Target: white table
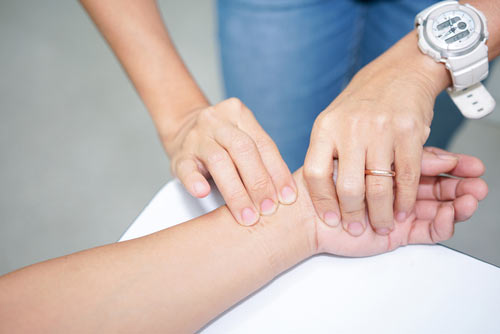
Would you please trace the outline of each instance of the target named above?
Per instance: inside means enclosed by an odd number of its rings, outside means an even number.
[[[202,333],[389,333],[500,333],[500,268],[439,245],[408,246],[380,256],[355,259],[323,255],[314,257],[292,268],[258,291],[223,314],[202,329]],[[214,209],[222,204],[223,200],[217,193],[200,200],[191,197],[183,188],[179,181],[172,181],[161,189],[119,241],[127,240],[146,235],[196,217]]]

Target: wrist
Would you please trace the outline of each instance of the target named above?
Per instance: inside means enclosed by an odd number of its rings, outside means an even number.
[[[256,232],[262,236],[263,243],[262,246],[266,253],[272,270],[276,275],[288,269],[298,263],[318,253],[316,229],[317,218],[303,181],[301,169],[293,174],[297,187],[297,199],[293,204],[287,205],[280,205],[275,214],[268,216],[262,216],[259,221],[255,226],[245,228],[252,232]]]
[[[393,59],[389,59],[397,70],[407,75],[415,84],[420,90],[434,100],[440,92],[452,84],[450,75],[444,64],[437,62],[429,56],[422,53],[418,46],[418,36],[415,30],[407,35],[395,45],[390,56]]]
[[[154,122],[161,142],[167,154],[171,157],[177,146],[176,139],[183,138],[184,136],[184,132],[191,128],[194,123],[199,112],[201,110],[209,105],[205,103],[198,105],[196,105],[186,111],[179,113],[172,117],[169,113]]]

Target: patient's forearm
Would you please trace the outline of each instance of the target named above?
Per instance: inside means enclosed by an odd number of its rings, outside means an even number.
[[[218,314],[268,282],[282,271],[311,255],[314,248],[314,234],[308,224],[297,218],[301,216],[297,206],[281,206],[277,214],[265,218],[257,226],[249,228],[236,224],[227,208],[223,207],[196,219],[139,239],[92,249],[31,266],[0,278],[0,332],[112,332],[116,331],[181,333],[195,331]]]
[[[317,252],[324,252],[346,256],[368,256],[386,252],[409,243],[434,243],[448,239],[453,233],[454,220],[467,220],[477,207],[477,202],[487,195],[487,185],[478,178],[485,170],[479,159],[457,154],[453,160],[444,150],[423,151],[422,176],[415,213],[402,223],[396,223],[391,235],[381,236],[368,227],[361,236],[355,238],[343,229],[342,224],[332,227],[320,222],[307,191],[301,169],[294,174],[298,189],[297,201],[291,205],[281,206],[273,216],[263,216],[260,223],[252,227],[243,227],[235,223],[226,206],[193,220],[142,238],[89,250],[31,266],[0,278],[0,332],[114,332],[118,331],[191,333],[226,309],[263,285],[287,268]],[[434,177],[449,172],[454,178]]]

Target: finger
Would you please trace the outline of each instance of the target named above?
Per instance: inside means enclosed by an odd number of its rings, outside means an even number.
[[[259,210],[260,214],[269,215],[276,211],[278,201],[276,191],[270,175],[267,171],[256,145],[252,138],[246,133],[234,126],[219,126],[215,132],[214,137],[218,144],[227,150],[237,169],[243,183],[254,204]]]
[[[450,203],[441,203],[438,205],[430,207],[435,211],[434,218],[427,220],[417,218],[408,236],[408,244],[415,244],[426,243],[431,244],[443,241],[449,239],[453,235],[454,229],[454,206]],[[422,205],[428,209],[425,204],[421,202],[417,204],[416,210],[421,209]]]
[[[456,189],[456,196],[460,196],[468,194],[472,195],[477,201],[482,201],[487,197],[489,189],[487,183],[483,179],[477,178],[471,178],[469,179],[462,179],[459,183]]]
[[[443,202],[430,200],[421,200],[417,201],[415,211],[416,219],[421,220],[432,220],[436,217],[437,211],[441,205],[445,203],[449,203],[453,205],[455,213],[454,221],[463,221],[469,219],[474,213],[477,209],[478,205],[478,201],[470,194],[467,194],[462,196],[458,197],[452,201],[447,202]]]
[[[476,198],[469,194],[458,197],[453,203],[455,208],[455,222],[461,222],[470,219],[477,209],[478,207],[478,202]]]
[[[368,207],[370,222],[374,230],[379,234],[385,235],[391,232],[394,226],[393,213],[393,205],[394,201],[393,190],[393,177],[366,175],[366,199]],[[366,165],[366,169],[385,170],[391,170],[391,166],[393,161],[393,149],[392,145],[375,145],[368,149]]]
[[[365,150],[361,147],[351,147],[339,152],[338,165],[337,194],[338,196],[342,219],[344,229],[352,235],[357,236],[361,235],[364,231],[366,227],[365,188],[365,179],[364,175],[365,165]]]
[[[425,150],[425,147],[422,154],[421,171],[421,175],[430,176],[435,176],[453,171],[457,165],[459,160],[457,156],[451,155],[438,154]]]
[[[452,153],[438,148],[432,147],[425,147],[424,150],[431,152],[443,157],[447,155],[450,155],[458,158],[458,162],[456,167],[452,170],[448,172],[448,174],[459,177],[479,177],[483,175],[485,170],[485,167],[481,160],[475,157],[469,155]]]
[[[340,222],[340,210],[338,202],[333,178],[334,168],[333,158],[334,154],[334,142],[321,130],[314,129],[311,138],[311,142],[305,159],[304,168],[304,176],[310,196],[317,214],[326,224],[332,227],[338,226]]]
[[[210,173],[219,190],[234,218],[241,224],[245,226],[250,226],[258,222],[259,217],[258,213],[239,176],[235,166],[228,153],[216,143],[211,141],[207,141],[200,151],[200,157]]]
[[[394,206],[396,214],[396,218],[398,222],[404,222],[413,208],[416,200],[418,187],[420,176],[420,168],[422,161],[422,147],[420,143],[415,141],[407,140],[395,146],[395,168],[396,174],[395,178],[396,186],[396,193]]]
[[[488,192],[488,187],[485,181],[478,178],[460,179],[442,176],[443,177],[435,177],[423,176],[420,181],[417,198],[420,200],[429,200],[448,201],[467,194],[471,195],[479,201],[484,199]]]
[[[190,157],[184,157],[180,158],[173,163],[174,169],[173,167],[174,173],[193,197],[202,198],[206,196],[210,193],[210,186],[208,182],[204,176],[199,172],[198,165],[194,159]]]
[[[245,115],[245,122],[240,125],[243,130],[251,136],[254,140],[263,162],[271,178],[278,195],[280,203],[285,204],[290,204],[294,203],[297,197],[297,187],[290,171],[283,159],[276,145],[266,132],[261,127],[251,112],[244,105]]]

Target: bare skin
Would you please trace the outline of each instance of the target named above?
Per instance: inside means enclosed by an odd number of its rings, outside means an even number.
[[[155,0],[80,0],[123,65],[152,116],[163,144],[171,160],[172,171],[194,197],[205,197],[211,190],[207,178],[213,178],[236,221],[244,225],[253,225],[263,215],[273,214],[279,204],[290,204],[296,199],[296,187],[290,172],[273,142],[257,123],[251,111],[236,99],[230,99],[213,106],[207,100],[177,53],[164,25]],[[313,129],[304,171],[311,197],[318,214],[325,223],[335,227],[342,220],[345,229],[354,235],[361,235],[368,225],[364,213],[367,205],[371,222],[378,233],[387,234],[392,230],[394,218],[403,222],[412,212],[416,199],[422,147],[429,134],[435,96],[450,84],[450,78],[444,66],[436,63],[418,50],[416,32],[413,31],[358,73],[347,88],[317,119]],[[490,35],[488,43],[491,59],[500,54],[500,2],[488,0],[467,0],[487,16]],[[390,169],[393,162],[397,173],[394,190],[392,178],[364,177],[364,168]],[[331,180],[334,158],[338,159],[340,168],[338,187],[334,186]],[[231,136],[220,136],[228,131]]]
[[[82,4],[96,24],[122,64],[150,113],[166,151],[169,155],[173,174],[178,177],[192,195],[199,198],[206,196],[211,191],[207,178],[212,177],[237,222],[244,225],[254,225],[261,216],[274,213],[279,203],[290,204],[296,199],[296,186],[289,170],[274,143],[255,120],[252,112],[237,99],[229,99],[212,106],[194,80],[175,49],[162,20],[155,0],[80,0]]]
[[[357,73],[349,85],[316,119],[312,132],[310,144],[304,166],[304,172],[310,194],[318,214],[327,225],[336,226],[341,218],[345,229],[355,236],[363,233],[368,224],[364,211],[368,209],[370,221],[376,231],[384,236],[394,228],[394,220],[403,221],[412,213],[416,201],[420,172],[420,164],[423,146],[429,135],[435,99],[442,90],[451,85],[451,79],[444,65],[437,63],[428,56],[421,53],[417,45],[417,31],[412,31],[382,55]],[[487,16],[490,36],[488,43],[490,60],[500,55],[500,1],[471,0],[467,2],[483,12]],[[364,175],[365,168],[372,169],[390,170],[393,164],[396,172],[395,180],[385,177]],[[333,163],[334,158],[339,160],[339,172],[337,186],[332,183]]]
[[[243,227],[237,224],[226,206],[195,219],[142,238],[92,249],[30,266],[0,277],[0,332],[148,332],[182,333],[195,331],[229,307],[259,288],[285,270],[314,254],[327,253],[349,256],[367,256],[386,252],[407,244],[440,242],[452,237],[454,223],[469,218],[487,193],[487,186],[479,177],[485,169],[478,159],[463,155],[450,155],[455,158],[442,159],[451,153],[431,149],[423,155],[421,180],[419,186],[415,213],[403,222],[395,224],[394,230],[387,236],[381,236],[368,226],[362,237],[353,237],[340,226],[330,227],[322,223],[315,211],[307,190],[301,169],[293,174],[299,194],[294,204],[280,207],[274,215],[262,217],[261,223],[250,227]],[[457,178],[435,176],[447,172]]]

